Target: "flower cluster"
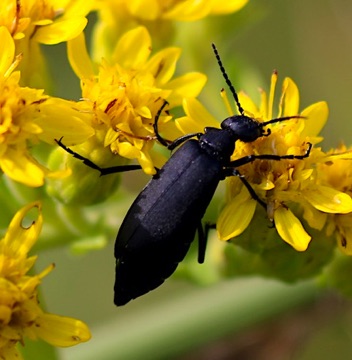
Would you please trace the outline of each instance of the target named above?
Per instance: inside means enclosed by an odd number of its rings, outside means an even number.
[[[223,240],[231,240],[254,253],[258,253],[276,246],[271,240],[259,243],[252,238],[262,234],[272,237],[267,231],[268,225],[267,219],[271,220],[280,238],[297,251],[307,251],[311,241],[316,242],[323,241],[316,238],[312,240],[312,234],[321,231],[321,238],[335,234],[338,246],[347,254],[351,253],[351,234],[350,215],[352,208],[350,173],[347,161],[351,160],[351,152],[344,147],[327,153],[316,145],[323,139],[318,134],[328,119],[328,108],[326,102],[320,102],[313,104],[302,111],[299,110],[299,91],[292,79],[286,78],[283,83],[278,110],[274,115],[274,100],[278,75],[275,71],[272,76],[269,94],[261,89],[261,102],[259,107],[243,92],[239,93],[239,101],[246,114],[260,122],[264,122],[274,118],[289,117],[293,118],[270,125],[270,135],[262,137],[253,142],[245,143],[238,141],[232,160],[254,155],[272,154],[281,156],[290,155],[304,155],[311,143],[313,147],[308,156],[302,159],[258,160],[240,167],[238,171],[247,181],[266,206],[266,213],[253,198],[239,176],[227,178],[227,192],[223,208],[219,215],[217,223],[218,237]],[[179,129],[184,133],[201,130],[204,126],[220,127],[220,123],[196,99],[185,99],[184,103],[185,117],[176,120]],[[225,92],[221,92],[230,116],[235,114]],[[245,233],[253,220],[255,232]],[[200,118],[204,123],[198,123]]]
[[[174,21],[193,21],[201,19],[211,15],[217,15],[228,14],[240,10],[249,0],[232,0],[220,2],[213,0],[188,0],[184,1],[176,0],[167,1],[157,0],[133,0],[128,2],[121,0],[103,0],[98,3],[98,14],[99,20],[94,30],[93,53],[94,59],[99,59],[102,57],[109,59],[112,53],[117,38],[127,31],[134,28],[142,25],[147,27],[152,35],[153,39],[162,46],[167,43],[170,43],[170,39],[174,34]]]
[[[319,214],[345,214],[352,211],[352,201],[349,195],[330,185],[326,182],[317,182],[317,174],[316,165],[327,160],[327,155],[318,147],[314,146],[307,158],[300,160],[261,160],[241,167],[240,172],[252,185],[256,192],[267,205],[267,214],[270,220],[274,221],[277,230],[281,238],[299,251],[305,251],[308,247],[311,237],[304,228],[298,218],[290,209],[291,205],[299,215],[303,211],[303,217],[312,228],[321,228],[321,224],[316,224]],[[250,143],[239,143],[236,148],[235,159],[253,154],[302,155],[307,151],[308,144],[315,145],[322,140],[317,136],[328,118],[328,110],[326,102],[318,102],[299,112],[299,94],[297,86],[290,78],[286,78],[283,83],[279,110],[276,118],[300,115],[300,119],[292,119],[277,123],[271,127],[271,135]],[[237,177],[228,180],[229,199],[219,217],[218,224],[219,237],[225,240],[232,238],[240,234],[249,225],[257,204],[245,190],[242,182]],[[273,118],[273,102],[277,80],[277,73],[273,73],[269,96],[262,90],[262,102],[259,108],[244,94],[240,93],[240,102],[249,114],[260,121],[266,121]]]
[[[1,295],[0,304],[0,359],[17,359],[21,357],[15,346],[18,342],[23,345],[25,337],[32,339],[40,338],[55,346],[67,347],[89,340],[91,336],[86,324],[78,320],[47,313],[40,306],[38,296],[38,286],[46,275],[53,269],[54,265],[50,265],[37,275],[29,275],[28,273],[35,263],[37,256],[27,256],[30,250],[36,242],[42,227],[43,219],[41,212],[41,205],[38,201],[24,207],[16,213],[9,226],[7,233],[0,241],[0,291]],[[32,209],[37,209],[37,218],[29,225],[25,225],[25,219]]]
[[[155,149],[156,139],[153,123],[156,115],[160,111],[159,128],[165,139],[174,139],[181,135],[173,119],[173,112],[178,112],[184,98],[196,99],[206,82],[206,76],[198,72],[178,73],[175,77],[176,67],[182,49],[169,45],[174,21],[194,21],[212,15],[229,14],[242,8],[249,0],[235,0],[222,4],[212,0],[196,1],[144,1],[48,0],[39,1],[21,0],[4,0],[0,6],[0,167],[3,174],[1,185],[7,190],[1,193],[4,214],[13,210],[14,198],[18,203],[44,197],[43,206],[37,201],[25,206],[15,215],[5,236],[0,243],[0,283],[1,287],[0,326],[0,358],[13,359],[22,358],[16,344],[25,345],[25,339],[42,339],[54,346],[70,346],[89,340],[90,334],[86,325],[80,321],[47,313],[39,304],[38,288],[43,278],[55,267],[51,265],[35,276],[32,269],[37,257],[27,255],[36,242],[36,249],[46,246],[64,244],[63,238],[82,236],[83,231],[77,231],[81,213],[74,208],[74,225],[63,219],[59,226],[58,219],[68,215],[72,208],[59,206],[55,200],[80,206],[100,202],[111,196],[118,182],[105,176],[97,187],[97,174],[90,175],[85,167],[57,146],[58,139],[102,167],[123,165],[133,160],[139,163],[145,173],[151,175],[166,162],[166,155]],[[82,91],[75,101],[49,95],[54,91],[43,45],[53,45],[66,42],[68,53],[67,60],[80,82]],[[88,15],[95,11],[98,19],[94,25],[92,44],[93,52],[89,54],[84,33],[88,20]],[[43,221],[42,211],[52,230],[45,232],[44,240],[37,240]],[[26,227],[23,219],[36,208],[38,215],[35,222]],[[97,246],[96,237],[92,236],[85,246]],[[88,233],[93,227],[86,226]]]
[[[186,134],[203,133],[205,127],[220,127],[220,120],[211,115],[198,98],[206,82],[206,75],[195,71],[184,72],[180,66],[182,49],[174,45],[179,26],[211,16],[230,14],[243,8],[249,0],[216,1],[212,0],[133,0],[127,1],[113,0],[4,0],[0,6],[0,168],[3,174],[0,195],[5,212],[13,213],[13,201],[31,203],[17,212],[0,244],[0,358],[13,359],[21,357],[17,344],[25,345],[25,339],[41,339],[55,346],[70,346],[89,340],[90,334],[87,325],[80,321],[47,313],[39,303],[38,288],[43,278],[54,268],[52,264],[36,275],[32,269],[37,257],[28,255],[35,243],[36,249],[72,243],[84,250],[103,246],[101,227],[108,233],[116,230],[109,218],[89,211],[86,206],[110,199],[119,183],[119,176],[102,176],[72,156],[81,157],[98,169],[136,163],[148,175],[155,175],[170,155],[159,146],[155,126],[156,117],[161,137],[170,142]],[[255,272],[292,281],[302,277],[312,277],[322,272],[322,267],[334,261],[334,250],[338,247],[343,255],[352,255],[352,173],[349,165],[352,158],[352,149],[342,145],[327,152],[319,145],[323,139],[318,135],[328,119],[328,106],[322,100],[300,111],[299,89],[291,78],[284,79],[277,112],[274,105],[278,74],[273,72],[269,93],[260,90],[261,101],[258,107],[243,91],[238,94],[241,107],[232,105],[224,89],[221,94],[230,117],[239,112],[261,122],[284,118],[267,126],[265,135],[252,142],[236,142],[231,161],[254,155],[275,155],[286,159],[258,159],[238,168],[238,176],[226,177],[226,191],[212,220],[217,226],[217,245],[210,244],[208,251],[216,261],[209,263],[215,267],[220,263],[222,274],[235,273],[230,249],[241,248],[236,256],[247,259],[248,253],[257,255]],[[53,45],[65,42],[67,49],[64,59],[79,83],[81,91],[74,100],[51,96],[53,86],[43,45]],[[37,241],[43,222],[42,211],[50,229]],[[37,211],[36,220],[27,227],[24,220],[32,211]],[[89,37],[84,32],[91,12],[94,19]],[[70,148],[72,153],[65,152],[57,143]],[[224,240],[232,243],[226,248]],[[106,202],[106,209],[114,202]]]
[[[80,111],[92,114],[90,124],[94,130],[96,138],[101,142],[101,147],[110,149],[111,153],[129,159],[136,159],[147,174],[155,174],[155,166],[150,153],[155,138],[153,125],[155,116],[166,99],[169,105],[168,110],[181,105],[183,97],[196,97],[200,92],[207,78],[201,73],[188,73],[177,78],[173,79],[176,63],[180,55],[180,49],[175,47],[163,49],[151,57],[151,51],[152,45],[150,35],[145,27],[138,27],[125,33],[116,44],[112,64],[103,62],[95,73],[84,46],[84,38],[78,38],[68,43],[69,49],[69,60],[81,80],[82,92],[82,101],[76,104]],[[159,118],[160,129],[171,138],[176,138],[179,134],[171,121],[171,116],[165,111]],[[100,159],[95,159],[100,164]]]
[[[3,58],[0,64],[0,89],[1,111],[0,166],[3,172],[12,179],[28,186],[43,186],[45,177],[60,177],[65,174],[61,172],[52,172],[38,162],[29,152],[29,146],[43,141],[53,144],[53,138],[69,133],[68,137],[72,137],[71,132],[75,129],[80,130],[77,140],[91,131],[84,120],[85,115],[73,109],[73,103],[65,100],[46,96],[43,91],[26,87],[21,87],[19,83],[20,77],[20,72],[15,70],[23,57],[23,53],[15,56],[15,42],[5,27],[0,27],[0,36],[2,40],[3,49],[2,54]],[[67,121],[62,121],[64,115],[68,116]]]

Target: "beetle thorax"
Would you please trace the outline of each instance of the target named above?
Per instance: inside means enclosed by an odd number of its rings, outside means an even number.
[[[204,134],[200,137],[199,142],[202,149],[204,151],[217,160],[222,163],[227,164],[230,160],[230,158],[234,151],[235,147],[235,140],[231,132],[222,130],[217,128],[207,127]]]

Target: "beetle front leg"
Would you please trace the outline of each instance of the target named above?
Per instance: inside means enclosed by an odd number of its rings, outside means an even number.
[[[287,155],[263,154],[259,155],[251,155],[245,156],[236,160],[232,161],[228,164],[228,167],[231,167],[236,168],[255,161],[258,160],[272,160],[276,161],[287,160],[292,160],[296,159],[301,160],[305,158],[309,157],[311,150],[313,145],[312,144],[308,142],[308,147],[305,153],[301,155],[295,155],[291,154]]]
[[[173,150],[180,145],[189,139],[193,137],[198,137],[198,138],[203,134],[199,133],[195,133],[183,135],[176,139],[171,141],[171,140],[164,139],[159,133],[158,124],[159,119],[163,110],[168,104],[169,103],[165,100],[163,104],[156,114],[154,124],[153,126],[155,135],[160,144],[168,148],[168,150]]]

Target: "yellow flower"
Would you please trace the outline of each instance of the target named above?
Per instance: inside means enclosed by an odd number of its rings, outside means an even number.
[[[103,5],[109,6],[115,9],[120,8],[131,17],[142,20],[153,21],[160,19],[169,19],[183,21],[194,21],[213,14],[228,14],[240,10],[249,0],[233,0],[224,2],[220,2],[215,0],[185,0],[187,1],[173,0],[166,1],[158,0],[133,0],[129,2],[119,1],[105,1]]]
[[[134,0],[130,1],[116,0],[103,0],[98,3],[98,22],[95,26],[94,33],[94,58],[99,59],[103,57],[109,58],[110,51],[116,44],[116,37],[129,30],[139,25],[145,25],[153,35],[154,41],[161,40],[161,43],[165,43],[164,39],[169,39],[173,32],[172,25],[172,21],[195,21],[206,17],[210,15],[220,15],[232,13],[241,9],[249,0],[231,0],[227,1],[205,0],[169,0],[165,1],[161,0]]]
[[[183,97],[194,97],[198,95],[205,83],[206,77],[199,73],[188,73],[177,78],[173,79],[176,63],[180,55],[180,48],[167,48],[150,57],[151,51],[151,38],[145,27],[139,27],[126,33],[119,39],[114,52],[114,66],[104,61],[100,65],[98,75],[94,71],[94,66],[91,62],[85,48],[83,36],[68,43],[69,59],[74,70],[81,79],[82,99],[76,106],[84,112],[91,114],[91,125],[96,134],[94,139],[89,140],[94,143],[94,153],[92,153],[92,146],[84,145],[86,153],[91,154],[90,159],[95,163],[106,166],[106,162],[111,161],[111,154],[130,159],[136,159],[147,174],[155,174],[155,165],[151,151],[155,140],[155,133],[153,127],[155,116],[167,98],[169,104],[168,109],[181,105]],[[159,121],[159,128],[166,138],[173,139],[180,134],[170,121],[171,117],[165,110],[161,115]]]
[[[306,250],[311,239],[297,216],[303,211],[303,216],[310,226],[321,230],[323,225],[321,214],[332,213],[347,213],[352,211],[352,201],[349,195],[316,181],[316,176],[315,164],[326,156],[319,148],[313,147],[309,157],[302,160],[258,160],[243,166],[238,169],[242,176],[248,181],[262,201],[267,204],[267,214],[270,220],[274,221],[277,230],[281,238],[297,250],[302,251]],[[287,155],[303,155],[307,152],[308,143],[317,144],[321,139],[317,135],[326,122],[328,114],[327,104],[323,102],[317,102],[299,113],[299,95],[297,87],[290,78],[286,78],[283,83],[282,93],[278,113],[275,118],[299,115],[303,118],[289,120],[272,124],[270,128],[271,134],[258,139],[250,143],[236,142],[236,148],[231,160],[237,159],[250,155],[264,154]],[[227,178],[227,190],[226,204],[219,217],[217,224],[219,237],[224,240],[228,240],[241,234],[251,222],[257,205],[242,182],[238,177]],[[261,121],[267,121],[273,118],[273,102],[278,73],[273,73],[269,97],[263,90],[261,94],[262,100],[259,109],[248,96],[243,93],[239,93],[239,100],[247,115]],[[185,105],[185,110],[188,116],[177,121],[180,129],[187,133],[192,125],[195,132],[200,131],[201,126],[200,121],[204,120],[208,126],[213,126],[216,121],[198,102],[186,100]],[[230,107],[226,97],[225,104]]]
[[[40,202],[35,202],[22,208],[14,217],[5,236],[0,241],[0,359],[15,359],[22,358],[15,348],[17,343],[23,344],[26,337],[33,340],[40,338],[53,345],[63,347],[72,346],[89,340],[91,336],[87,325],[81,321],[44,312],[39,305],[37,289],[42,279],[54,268],[53,263],[37,275],[27,275],[28,271],[33,267],[37,257],[33,256],[28,257],[29,252],[35,243],[41,230],[43,221]],[[36,219],[29,226],[25,224],[26,217],[33,213],[34,209],[38,209]]]
[[[87,52],[83,35],[76,38],[68,43],[68,55],[72,67],[81,80],[82,100],[76,103],[76,109],[89,117],[86,124],[93,132],[94,136],[89,136],[79,141],[70,142],[63,133],[63,143],[102,168],[127,164],[131,160],[137,160],[146,174],[155,174],[155,167],[160,168],[166,160],[154,147],[156,139],[154,128],[155,116],[167,99],[168,104],[159,117],[158,127],[164,138],[172,140],[181,135],[171,120],[170,109],[181,105],[183,97],[194,97],[198,95],[207,80],[204,74],[194,72],[185,74],[173,79],[176,64],[181,52],[179,48],[172,47],[164,49],[151,56],[152,48],[150,35],[145,27],[138,27],[125,33],[118,41],[111,64],[103,60],[96,70]],[[120,176],[99,177],[99,173],[93,171],[59,148],[50,157],[50,167],[57,168],[65,164],[72,170],[72,175],[63,180],[51,182],[48,190],[50,194],[65,203],[89,204],[104,201],[117,187]],[[72,134],[79,136],[80,129],[76,128]]]
[[[38,70],[45,66],[40,49],[39,44],[57,44],[72,39],[82,32],[87,23],[86,16],[93,6],[94,0],[78,0],[74,1],[64,0],[45,0],[41,1],[27,0],[16,1],[14,0],[2,0],[0,7],[0,26],[5,26],[8,30],[15,41],[16,49],[16,54],[22,54],[24,59],[21,63],[22,81],[28,78],[38,82]]]
[[[330,186],[335,189],[352,196],[352,170],[351,165],[352,153],[352,149],[342,145],[337,148],[327,152],[327,156],[322,162],[317,165],[318,181],[326,186]],[[320,221],[325,224],[326,222],[326,230],[327,236],[331,236],[333,234],[336,238],[339,249],[346,255],[352,255],[352,213],[346,214],[340,213],[342,214],[333,214],[326,216]]]
[[[19,86],[20,73],[14,70],[20,61],[20,57],[14,58],[15,49],[14,42],[7,29],[3,25],[0,29],[1,46],[0,57],[0,100],[1,104],[0,115],[0,167],[5,174],[14,180],[30,186],[43,186],[45,176],[57,177],[64,174],[51,172],[35,160],[29,153],[29,147],[41,140],[54,144],[54,137],[71,134],[72,130],[79,124],[81,136],[76,135],[75,141],[90,135],[92,130],[86,126],[82,119],[86,115],[80,113],[72,108],[72,103],[62,100],[49,97],[43,94],[43,90],[38,90]]]

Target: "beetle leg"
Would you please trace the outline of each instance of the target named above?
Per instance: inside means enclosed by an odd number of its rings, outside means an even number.
[[[176,139],[172,141],[170,140],[165,139],[160,135],[158,127],[158,122],[162,112],[166,105],[169,103],[165,100],[163,104],[158,111],[155,117],[154,126],[153,124],[155,135],[160,144],[161,144],[166,147],[170,150],[173,150],[178,146],[189,139],[193,137],[198,137],[198,138],[203,134],[201,133],[197,133],[187,134]]]
[[[228,166],[234,167],[238,167],[252,162],[256,160],[271,160],[278,161],[286,159],[293,160],[293,159],[297,159],[301,160],[305,158],[309,157],[312,148],[312,144],[308,142],[308,146],[306,151],[304,154],[300,155],[279,155],[271,154],[253,155],[249,155],[230,162]]]
[[[64,145],[62,141],[62,136],[59,140],[55,139],[55,142],[63,149],[68,153],[74,157],[80,160],[87,166],[98,171],[99,171],[101,176],[116,173],[134,170],[140,170],[142,166],[138,165],[123,165],[104,168],[100,167],[90,160],[75,152],[65,145]]]
[[[202,223],[200,222],[198,226],[198,239],[199,243],[198,244],[198,263],[202,264],[203,262],[204,264],[206,250],[207,242],[209,231],[210,229],[214,229],[216,228],[216,224],[206,222],[203,229]]]
[[[267,207],[267,204],[262,200],[259,197],[253,188],[244,176],[235,168],[226,168],[225,171],[225,175],[226,177],[231,176],[237,176],[242,182],[249,192],[252,198],[258,202],[266,211]]]
[[[198,230],[197,228],[198,234],[198,263],[202,264],[203,262],[204,264],[205,255],[207,240],[206,235],[201,222],[198,225]]]
[[[162,112],[166,105],[168,105],[168,101],[167,103],[166,99],[156,114],[153,126],[155,134],[156,137],[160,144],[161,144],[166,147],[168,147],[172,142],[172,141],[165,139],[160,135],[158,128],[158,122]]]
[[[253,162],[256,160],[270,160],[279,161],[285,159],[297,159],[301,160],[308,157],[312,148],[312,144],[307,142],[308,146],[306,152],[302,155],[279,155],[271,154],[253,155],[249,155],[233,161],[229,162],[229,167],[225,168],[224,173],[224,177],[233,176],[238,176],[242,182],[249,192],[253,199],[257,201],[260,205],[264,207],[265,211],[267,208],[267,204],[260,199],[253,188],[246,179],[236,168],[237,167]]]

